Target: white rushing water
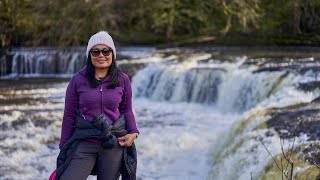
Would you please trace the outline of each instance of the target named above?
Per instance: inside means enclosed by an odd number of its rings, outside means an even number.
[[[204,179],[207,175],[210,169],[210,150],[212,145],[224,130],[232,124],[235,119],[235,115],[228,115],[217,113],[212,113],[212,107],[207,107],[200,104],[182,103],[160,103],[151,101],[147,99],[140,98],[134,100],[135,112],[141,134],[137,142],[138,152],[138,177],[145,179]],[[54,169],[55,165],[55,159],[58,153],[58,146],[57,142],[60,136],[60,120],[62,115],[63,103],[63,99],[60,97],[66,85],[64,82],[59,89],[49,88],[45,94],[44,89],[38,90],[33,89],[29,90],[17,91],[16,95],[21,97],[32,96],[35,98],[46,98],[54,97],[56,103],[48,102],[37,102],[33,104],[7,105],[2,108],[8,112],[0,115],[1,125],[4,129],[0,135],[4,139],[0,143],[2,148],[0,156],[3,161],[0,170],[2,179],[45,179],[48,175],[49,171]],[[41,121],[46,121],[53,120],[54,122],[47,127],[37,126],[38,121],[30,121],[37,118]]]
[[[211,142],[209,146],[205,146],[202,155],[194,159],[191,164],[186,164],[181,167],[178,165],[174,167],[169,166],[175,173],[166,172],[164,177],[168,179],[206,179],[228,180],[239,179],[244,180],[252,178],[258,179],[271,158],[266,149],[269,149],[271,154],[276,155],[281,153],[281,149],[280,138],[274,130],[270,129],[254,129],[260,124],[267,120],[271,117],[263,115],[269,108],[279,108],[302,103],[307,103],[319,96],[319,91],[306,93],[297,89],[298,83],[318,80],[316,74],[310,71],[302,75],[290,73],[283,71],[254,73],[255,66],[245,67],[238,63],[205,64],[190,62],[182,64],[154,63],[137,73],[133,80],[133,87],[136,96],[150,99],[158,104],[167,104],[168,108],[175,109],[171,111],[183,112],[177,102],[189,102],[188,105],[200,105],[203,109],[198,113],[188,112],[188,106],[185,106],[186,111],[187,118],[192,121],[198,117],[205,118],[212,116],[207,124],[211,132],[202,134],[195,138]],[[295,140],[296,147],[307,142],[308,137],[303,134]],[[207,168],[202,164],[203,160],[211,162],[211,169],[207,177]],[[188,174],[193,167],[201,167],[194,172],[200,173],[194,177]],[[294,143],[290,139],[285,142],[285,147]],[[181,158],[187,161],[193,155],[188,155]],[[260,140],[262,140],[267,147],[265,149]],[[248,123],[244,121],[253,116]],[[198,152],[194,147],[192,153]],[[160,111],[166,108],[155,108]],[[175,133],[179,134],[178,129]],[[184,150],[179,152],[183,154]],[[180,174],[176,172],[185,172]]]
[[[13,49],[13,52],[8,53],[13,57],[6,59],[4,55],[0,57],[0,79],[7,79],[21,77],[69,77],[73,74],[80,70],[86,64],[85,47],[69,48],[65,49],[47,48],[23,48]],[[119,47],[117,53],[118,56],[125,61],[126,63],[127,59],[139,59],[151,57],[155,53],[155,48],[149,47]]]
[[[260,142],[259,137],[263,140],[272,153],[276,154],[280,152],[279,137],[271,130],[272,136],[266,136],[266,129],[254,130],[257,125],[267,120],[269,116],[257,115],[248,123],[242,126],[241,121],[270,107],[284,107],[304,102],[309,102],[318,96],[318,92],[310,93],[305,93],[296,89],[297,83],[315,80],[315,75],[311,72],[301,75],[283,72],[267,72],[253,73],[255,66],[246,66],[242,65],[244,58],[239,58],[235,63],[227,62],[223,63],[214,61],[201,62],[211,57],[207,55],[200,55],[183,63],[176,63],[172,57],[163,61],[156,57],[146,57],[154,60],[154,62],[138,72],[132,79],[132,86],[134,94],[133,105],[139,129],[141,134],[136,142],[138,150],[138,168],[137,177],[144,180],[209,179],[238,179],[245,180],[251,177],[258,178],[270,157]],[[58,143],[60,136],[61,121],[63,110],[64,94],[67,83],[62,82],[21,88],[17,87],[13,90],[8,87],[1,89],[0,99],[4,102],[1,106],[0,119],[0,160],[0,179],[47,179],[50,173],[55,167],[55,161],[58,154]],[[302,144],[307,139],[303,134],[297,141]],[[241,127],[241,132],[236,131],[237,127]]]

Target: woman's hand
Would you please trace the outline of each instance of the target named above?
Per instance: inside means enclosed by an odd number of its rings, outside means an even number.
[[[137,133],[133,133],[131,134],[127,134],[124,136],[119,137],[118,140],[120,146],[126,147],[130,147],[134,141],[137,137]]]

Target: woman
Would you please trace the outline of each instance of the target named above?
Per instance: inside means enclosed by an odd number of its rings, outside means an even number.
[[[66,92],[65,104],[59,148],[63,150],[65,144],[74,133],[75,127],[75,121],[77,112],[84,120],[91,122],[94,118],[103,116],[106,124],[110,125],[117,121],[122,114],[124,114],[126,135],[118,137],[116,142],[113,147],[105,147],[102,140],[98,138],[92,138],[81,140],[77,143],[76,149],[69,163],[64,169],[60,179],[65,180],[77,179],[75,180],[87,179],[94,168],[97,175],[97,179],[110,180],[118,179],[123,162],[123,158],[127,148],[131,147],[139,132],[137,128],[134,116],[132,110],[132,92],[130,82],[128,76],[119,70],[116,65],[116,51],[112,37],[106,31],[100,31],[92,36],[89,40],[86,51],[87,59],[87,66],[72,77],[68,85]]]

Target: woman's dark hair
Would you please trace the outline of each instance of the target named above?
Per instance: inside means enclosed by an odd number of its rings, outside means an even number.
[[[113,52],[112,54],[112,63],[109,68],[107,74],[108,75],[110,76],[110,79],[108,83],[107,87],[112,89],[116,87],[120,84],[121,76],[121,72],[119,68],[117,66],[115,60]],[[95,71],[94,67],[92,63],[90,53],[87,59],[87,77],[89,81],[91,86],[96,87],[99,83],[100,82],[95,79]]]

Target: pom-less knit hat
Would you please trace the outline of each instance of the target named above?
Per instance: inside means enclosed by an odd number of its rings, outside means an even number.
[[[86,51],[86,55],[87,57],[89,56],[89,52],[93,46],[100,44],[105,45],[109,47],[113,50],[114,58],[116,58],[116,51],[112,37],[108,34],[109,33],[105,31],[101,31],[91,36],[91,38],[89,39]]]

